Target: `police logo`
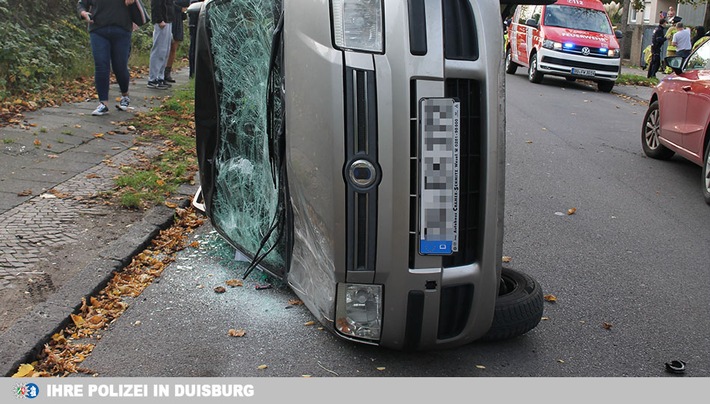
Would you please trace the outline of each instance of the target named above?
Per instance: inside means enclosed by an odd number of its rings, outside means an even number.
[[[588,47],[583,47],[581,51],[582,54],[586,56],[590,54],[591,51],[590,50]]]

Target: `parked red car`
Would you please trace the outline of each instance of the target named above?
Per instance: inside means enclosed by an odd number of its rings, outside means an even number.
[[[702,167],[702,190],[705,201],[710,205],[710,40],[691,54],[685,62],[682,57],[668,57],[665,62],[674,70],[674,74],[667,76],[654,89],[644,120],[642,130],[642,144],[644,153],[651,158],[660,159],[668,159],[677,154]]]

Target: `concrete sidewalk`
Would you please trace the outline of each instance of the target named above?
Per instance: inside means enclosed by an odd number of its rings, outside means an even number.
[[[68,104],[26,113],[23,124],[0,128],[2,155],[0,164],[0,294],[0,374],[8,376],[14,373],[18,364],[41,349],[41,344],[66,322],[68,314],[81,305],[81,299],[102,287],[110,278],[113,271],[123,268],[137,252],[141,251],[159,231],[172,223],[174,209],[161,206],[145,211],[133,211],[106,204],[99,195],[114,188],[114,178],[121,173],[121,167],[160,154],[159,145],[149,142],[139,141],[140,133],[130,126],[122,124],[140,113],[159,106],[164,98],[189,80],[187,67],[172,73],[177,82],[168,90],[147,89],[145,78],[133,80],[130,87],[131,107],[128,111],[120,111],[113,106],[113,99],[120,94],[115,83],[110,88],[111,112],[103,117],[90,115],[98,103],[95,99],[76,104]],[[183,187],[173,201],[183,206],[187,204],[196,187]]]
[[[617,85],[613,87],[612,93],[623,95],[634,99],[638,101],[646,103],[650,100],[652,93],[652,88],[647,86],[625,85]],[[625,66],[622,63],[622,74],[631,74],[646,77],[648,72],[640,68],[635,67]],[[656,76],[660,81],[667,75],[659,71]]]

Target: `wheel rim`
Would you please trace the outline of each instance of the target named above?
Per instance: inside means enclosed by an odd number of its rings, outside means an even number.
[[[537,62],[536,61],[536,57],[533,57],[530,64],[530,71],[529,76],[531,80],[535,75],[536,73],[536,66]]]
[[[710,152],[708,152],[705,158],[704,180],[704,182],[706,194],[710,195]]]
[[[509,70],[511,61],[511,55],[510,48],[506,53],[506,57],[505,64],[506,70]]]
[[[650,149],[654,150],[659,147],[659,143],[658,136],[660,127],[659,126],[659,113],[658,108],[650,112],[646,121],[644,130],[646,144]]]

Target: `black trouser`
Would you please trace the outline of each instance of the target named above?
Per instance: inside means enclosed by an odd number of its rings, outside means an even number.
[[[656,74],[660,67],[661,61],[660,52],[656,53],[652,53],[651,58],[651,59],[648,70],[647,78],[655,77]]]

